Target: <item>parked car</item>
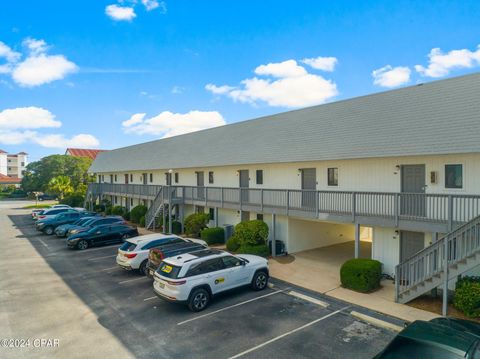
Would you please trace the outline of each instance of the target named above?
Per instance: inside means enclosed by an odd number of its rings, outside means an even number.
[[[207,243],[201,240],[196,240],[200,243],[195,243],[191,241],[175,235],[153,234],[149,234],[132,238],[125,242],[118,250],[118,254],[116,258],[116,263],[123,268],[129,270],[138,270],[145,275],[147,270],[147,264],[149,256],[149,251],[153,248],[162,247],[177,243],[184,243],[195,244],[198,249],[207,247]]]
[[[37,215],[37,220],[42,220],[46,219],[51,218],[61,213],[70,212],[74,212],[78,213],[79,212],[71,208],[51,208],[45,210],[40,214]]]
[[[89,221],[94,218],[97,214],[96,213],[94,214],[87,214],[83,217],[81,217],[75,221],[76,222],[61,225],[57,227],[54,231],[57,237],[66,237],[69,229],[77,226],[81,226]],[[88,212],[91,213],[93,212]]]
[[[37,209],[33,209],[31,213],[32,219],[37,219],[37,217],[39,214],[43,214],[43,212],[50,209],[59,208],[72,208],[68,205],[60,204],[56,205],[54,205],[47,208]]]
[[[204,249],[206,246],[206,244],[202,244],[185,240],[185,241],[177,243],[162,246],[150,249],[148,256],[147,268],[146,275],[153,279],[154,274],[157,270],[163,260],[166,258],[177,256],[184,253],[195,252]]]
[[[67,246],[70,248],[74,248],[82,250],[87,249],[88,247],[105,245],[122,242],[131,237],[138,236],[138,232],[137,228],[129,225],[118,223],[110,224],[95,226],[85,231],[74,234],[67,238]]]
[[[120,216],[100,216],[93,218],[89,221],[85,222],[83,225],[70,228],[67,233],[67,237],[68,236],[88,230],[92,227],[105,224],[120,223],[126,224],[126,221]]]
[[[39,201],[50,200],[58,200],[58,196],[57,195],[41,194],[42,195],[38,195],[37,198]]]
[[[409,325],[396,336],[381,353],[374,357],[374,359],[427,358],[462,358],[471,359],[480,358],[480,324],[470,321],[451,318],[437,318],[430,321],[415,321]]]
[[[153,286],[156,294],[167,301],[186,303],[191,311],[197,312],[205,309],[214,295],[240,286],[249,285],[255,290],[264,290],[267,286],[269,277],[268,262],[265,258],[253,255],[242,255],[234,256],[227,252],[213,249],[206,249],[200,251],[182,254],[177,256],[164,259],[155,273]]]
[[[68,212],[61,213],[51,217],[39,220],[36,223],[36,229],[48,235],[52,235],[57,227],[64,224],[70,224],[85,216],[93,214],[91,212],[67,211]]]

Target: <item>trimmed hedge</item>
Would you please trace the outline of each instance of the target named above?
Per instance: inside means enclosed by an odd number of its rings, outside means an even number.
[[[124,216],[126,212],[126,208],[121,206],[116,205],[118,206],[113,206],[111,209],[111,214],[113,215],[117,215]]]
[[[185,228],[185,234],[190,235],[195,237],[199,237],[200,235],[201,230],[202,230],[207,227],[207,223],[209,222],[209,214],[205,213],[195,213],[186,217],[185,220],[184,224]]]
[[[240,244],[239,244],[237,239],[234,237],[232,237],[228,239],[226,243],[227,250],[231,252],[235,252],[240,248]]]
[[[269,230],[268,225],[264,222],[260,220],[252,220],[250,221],[245,221],[241,222],[235,226],[235,230],[233,235],[237,240],[240,246],[248,246],[265,245],[268,237]]]
[[[205,241],[210,245],[215,244],[223,244],[225,240],[225,233],[224,228],[220,227],[216,227],[212,228],[206,228],[201,231],[201,239]]]
[[[480,277],[464,277],[457,281],[453,302],[455,307],[469,317],[480,317]]]
[[[269,249],[267,245],[253,245],[255,246],[247,245],[243,245],[238,248],[237,253],[242,254],[249,254],[256,255],[264,257],[268,257],[270,253]]]
[[[145,216],[142,216],[139,221],[139,225],[142,227],[145,227]]]
[[[130,212],[130,220],[134,223],[140,223],[140,221],[141,217],[145,216],[145,215],[147,211],[147,207],[143,205],[136,205]]]
[[[381,273],[381,264],[379,261],[370,259],[362,259],[359,258],[346,261],[342,266],[340,272],[340,278],[343,287],[356,291],[365,293],[370,292],[380,287]]]

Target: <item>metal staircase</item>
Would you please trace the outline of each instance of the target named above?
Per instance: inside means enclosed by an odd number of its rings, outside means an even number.
[[[148,229],[152,228],[155,222],[155,218],[159,216],[163,213],[165,203],[164,198],[164,191],[162,186],[159,191],[157,193],[154,199],[145,216],[145,228]]]
[[[396,301],[400,303],[406,303],[428,292],[433,289],[443,285],[444,295],[444,314],[446,314],[446,304],[448,285],[448,281],[472,269],[480,264],[480,216],[479,216],[464,224],[447,234],[437,241],[396,266]]]

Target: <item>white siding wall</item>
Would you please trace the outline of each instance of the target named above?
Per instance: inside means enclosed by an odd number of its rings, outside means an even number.
[[[7,175],[7,155],[4,153],[0,153],[0,174]]]
[[[298,169],[305,168],[317,168],[317,190],[391,191],[396,192],[400,191],[400,173],[396,170],[396,165],[416,164],[426,164],[426,173],[427,193],[459,193],[480,194],[480,154],[460,154],[456,155],[428,156],[417,156],[390,158],[308,162],[229,166],[202,168],[172,169],[179,174],[179,183],[175,183],[172,173],[172,184],[196,186],[196,171],[204,171],[204,186],[239,187],[239,179],[236,170],[249,169],[250,188],[270,188],[297,189],[301,188],[301,177]],[[444,164],[464,164],[464,189],[444,189]],[[165,173],[169,169],[158,169],[147,171],[135,171],[127,172],[134,174],[132,183],[142,184],[142,173],[153,173],[153,184],[165,185]],[[339,186],[327,186],[327,171],[328,167],[337,167],[339,175]],[[257,185],[255,174],[256,169],[263,169],[263,185]],[[430,171],[436,171],[438,175],[438,184],[430,184]],[[208,171],[214,171],[214,184],[208,184]],[[124,172],[117,172],[117,183],[124,183]],[[109,173],[105,173],[105,181],[109,182]]]
[[[398,264],[400,256],[400,236],[395,233],[395,228],[373,227],[372,257],[374,259],[379,260],[383,265],[383,272],[393,277],[395,274],[395,265]]]
[[[287,249],[289,253],[293,253],[310,249],[317,248],[354,240],[354,225],[340,224],[325,222],[304,220],[292,218],[289,218],[288,223],[288,234]]]

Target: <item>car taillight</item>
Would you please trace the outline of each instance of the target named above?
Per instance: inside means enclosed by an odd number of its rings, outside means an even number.
[[[136,257],[137,255],[137,253],[128,253],[123,255],[125,256],[125,257],[130,259]]]
[[[186,283],[186,280],[182,280],[178,281],[167,281],[166,280],[167,284],[172,285],[182,285]]]
[[[46,217],[45,215],[36,216],[40,219],[42,219]]]

